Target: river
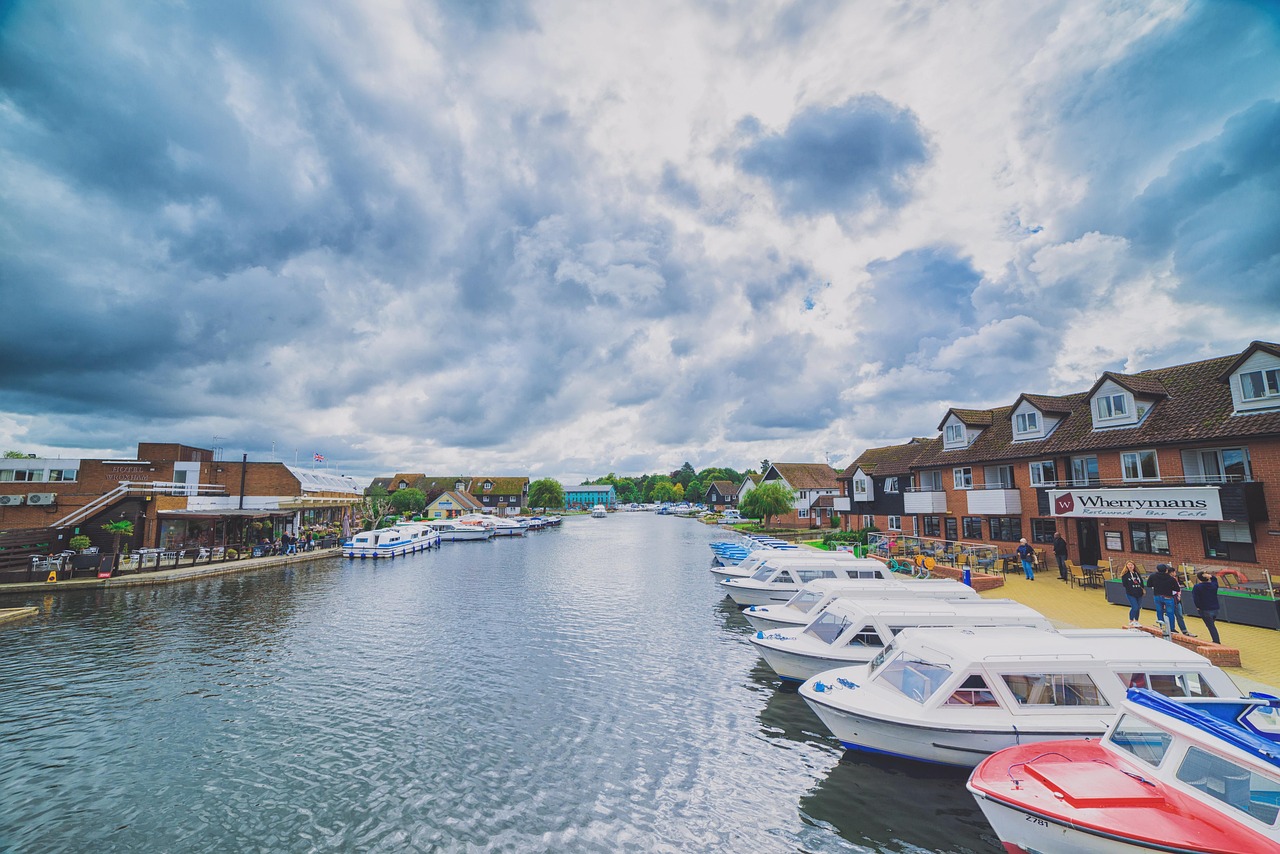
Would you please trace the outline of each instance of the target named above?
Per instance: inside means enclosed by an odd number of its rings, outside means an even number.
[[[0,606],[37,605],[39,617],[0,628],[0,852],[473,851],[996,852],[1001,849],[956,773],[876,760],[842,759],[842,749],[794,691],[784,691],[748,642],[749,625],[714,586],[707,543],[727,535],[689,519],[637,513],[566,519],[561,528],[490,542],[448,544],[436,552],[374,563],[335,558],[168,586],[0,598]]]

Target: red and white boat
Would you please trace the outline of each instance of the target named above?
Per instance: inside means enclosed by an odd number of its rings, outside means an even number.
[[[1003,749],[978,764],[967,785],[1009,854],[1055,854],[1059,852],[1163,852],[1173,854],[1273,854],[1280,850],[1280,699],[1256,694],[1248,698],[1173,700],[1144,688],[1130,689],[1121,713],[1102,740],[1042,742]]]

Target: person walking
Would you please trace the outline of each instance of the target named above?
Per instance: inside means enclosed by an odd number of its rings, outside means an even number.
[[[1184,610],[1182,602],[1183,595],[1186,589],[1176,569],[1171,569],[1170,574],[1177,585],[1174,595],[1174,616],[1179,628],[1180,633],[1190,637],[1196,637],[1196,635],[1187,628],[1185,621]]]
[[[1219,584],[1217,578],[1206,571],[1201,571],[1198,575],[1199,582],[1192,589],[1192,598],[1199,615],[1207,627],[1211,639],[1216,645],[1221,643],[1218,631],[1216,627],[1216,621],[1220,608],[1218,593]]]
[[[1056,530],[1053,542],[1053,551],[1058,565],[1060,576],[1060,580],[1066,582],[1069,575],[1066,563],[1068,555],[1068,545],[1061,532]]]
[[[1178,581],[1170,574],[1171,566],[1163,563],[1157,565],[1156,571],[1149,576],[1146,582],[1147,587],[1152,591],[1154,597],[1157,615],[1157,621],[1171,632],[1174,626],[1175,616],[1175,594],[1180,588]]]
[[[1144,581],[1134,562],[1129,560],[1123,567],[1121,578],[1125,593],[1130,605],[1129,618],[1129,627],[1139,627],[1145,590]]]
[[[1021,562],[1026,578],[1033,581],[1035,580],[1033,565],[1034,554],[1026,539],[1022,538],[1019,546],[1015,552]]]

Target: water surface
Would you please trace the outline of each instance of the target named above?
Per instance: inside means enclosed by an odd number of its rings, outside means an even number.
[[[0,631],[0,851],[638,851],[999,851],[997,842],[955,773],[849,758],[794,691],[784,691],[747,641],[748,624],[714,586],[707,543],[726,534],[693,521],[649,514],[615,514],[606,519],[568,518],[562,527],[516,539],[446,544],[441,551],[375,563],[334,558],[171,586],[0,598],[0,606],[38,605],[41,616]]]

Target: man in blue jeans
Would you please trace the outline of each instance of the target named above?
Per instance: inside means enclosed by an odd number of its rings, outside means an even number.
[[[1147,581],[1147,586],[1153,593],[1158,621],[1166,626],[1171,633],[1173,631],[1176,605],[1175,595],[1180,587],[1177,579],[1171,574],[1172,566],[1163,563],[1157,565],[1156,571],[1150,575]]]
[[[1017,556],[1021,562],[1025,575],[1028,580],[1035,580],[1033,565],[1034,556],[1033,551],[1025,538],[1021,538],[1019,546],[1016,551]]]

